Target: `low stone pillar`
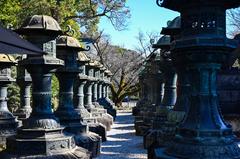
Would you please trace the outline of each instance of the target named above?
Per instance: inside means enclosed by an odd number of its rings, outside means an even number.
[[[8,98],[7,97],[7,93],[8,85],[12,83],[11,82],[15,81],[11,76],[11,66],[15,65],[16,63],[15,59],[11,56],[10,55],[0,54],[0,143],[1,147],[5,147],[6,145],[6,138],[10,136],[15,135],[18,126],[18,122],[15,116],[9,111],[7,103]]]
[[[71,159],[80,158],[90,158],[90,153],[85,149],[76,146],[73,137],[64,135],[62,131],[64,128],[60,126],[58,119],[54,116],[51,105],[51,85],[52,73],[55,69],[64,64],[62,60],[56,58],[56,42],[55,38],[60,34],[61,29],[56,21],[51,17],[43,15],[34,15],[26,20],[18,31],[26,36],[27,40],[28,40],[42,48],[46,55],[29,56],[25,59],[20,61],[19,64],[25,67],[30,74],[33,82],[32,87],[33,105],[31,114],[29,118],[23,121],[23,126],[18,130],[16,135],[8,138],[6,151],[0,152],[0,158],[8,159],[17,158],[26,158],[30,159],[37,158],[67,158]]]

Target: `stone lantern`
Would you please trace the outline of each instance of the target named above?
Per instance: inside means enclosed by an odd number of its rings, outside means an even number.
[[[151,155],[154,150],[154,148],[167,145],[171,142],[175,135],[177,124],[181,122],[183,119],[186,109],[185,109],[188,97],[188,91],[187,90],[189,86],[187,79],[186,71],[183,70],[178,68],[182,68],[182,65],[178,65],[178,66],[174,68],[172,63],[170,63],[171,65],[172,72],[178,72],[178,69],[185,73],[178,76],[178,80],[177,84],[178,86],[178,90],[177,92],[178,94],[176,103],[173,109],[170,109],[165,115],[165,121],[160,121],[158,116],[154,122],[153,127],[146,136],[146,138],[144,141],[144,147],[149,149],[148,150],[148,154]],[[164,34],[168,39],[165,44],[161,43],[155,45],[153,46],[157,48],[160,47],[160,48],[169,50],[170,42],[178,38],[179,38],[181,23],[181,18],[177,17],[173,20],[168,22],[168,26],[167,27],[162,29],[161,34]],[[175,95],[175,90],[172,96],[172,99]],[[157,112],[157,116],[159,115],[163,115],[162,113],[158,114]],[[169,76],[166,80],[171,79]],[[152,158],[152,155],[147,157]],[[169,55],[171,56],[171,52]],[[175,86],[175,82],[174,80],[174,84]],[[170,99],[170,103],[172,103],[171,101]]]
[[[212,158],[216,159],[225,158],[240,158],[240,153],[239,142],[234,136],[230,125],[225,123],[219,110],[217,91],[217,73],[221,67],[221,65],[226,59],[228,54],[236,48],[236,42],[226,38],[226,9],[239,7],[240,3],[239,1],[220,0],[188,0],[163,0],[161,6],[181,13],[181,30],[180,39],[174,41],[171,46],[172,60],[184,64],[184,66],[188,72],[190,85],[188,106],[186,115],[182,123],[179,124],[176,135],[172,143],[164,149],[159,148],[155,150],[154,158]],[[157,2],[160,6],[160,1]]]
[[[10,55],[0,54],[0,100],[0,144],[3,146],[5,146],[6,140],[6,138],[12,135],[15,135],[17,127],[18,127],[18,122],[11,112],[9,110],[7,104],[7,99],[8,101],[7,94],[7,89],[9,84],[11,84],[11,82],[15,81],[11,76],[11,66],[15,65],[16,63],[15,59],[11,56]]]
[[[143,84],[143,97],[144,95],[143,102],[141,104],[141,108],[139,112],[135,117],[134,121],[135,133],[137,136],[141,136],[144,135],[145,128],[144,130],[140,127],[143,126],[145,124],[147,124],[148,125],[152,123],[145,123],[144,120],[144,116],[148,110],[149,111],[150,111],[149,108],[150,107],[152,106],[151,93],[152,95],[151,86],[149,80],[149,76],[150,68],[149,61],[145,61],[144,68],[139,75],[141,79],[142,76]]]
[[[98,90],[98,83],[101,82],[100,75],[100,71],[101,67],[105,67],[98,61],[95,61],[94,74],[94,76],[97,80],[98,81],[94,83],[93,95],[94,99],[94,103],[96,110],[94,111],[100,112],[103,117],[101,120],[104,118],[108,121],[104,121],[108,123],[109,123],[109,128],[108,130],[112,129],[111,128],[112,123],[113,125],[113,118],[109,113],[108,115],[106,108],[105,110],[104,106],[100,105],[98,101],[97,102]],[[106,95],[106,91],[105,89],[105,93]],[[104,82],[106,82],[105,79]],[[106,87],[105,88],[106,90]]]
[[[20,89],[20,106],[18,110],[13,114],[18,117],[19,120],[27,119],[32,111],[31,104],[31,88],[32,80],[30,75],[27,70],[23,66],[19,65],[17,67],[17,84],[19,85]],[[23,55],[21,58],[21,60],[25,59],[27,57]]]
[[[154,57],[154,63],[151,65],[155,66],[154,65],[158,66],[157,68],[151,67],[149,67],[149,72],[157,71],[161,71],[163,79],[156,82],[148,81],[148,94],[146,95],[150,96],[151,100],[152,102],[154,94],[151,93],[154,88],[156,88],[153,83],[158,83],[159,85],[159,89],[160,89],[157,94],[157,96],[161,97],[163,93],[164,95],[162,99],[160,105],[158,100],[157,103],[158,105],[153,107],[153,105],[150,109],[148,105],[143,111],[143,116],[145,119],[145,126],[141,126],[139,129],[141,133],[139,134],[144,135],[145,133],[144,142],[145,144],[145,138],[148,133],[146,133],[152,125],[152,121],[154,120],[155,115],[151,115],[150,116],[151,112],[156,112],[162,115],[163,123],[166,119],[167,115],[167,111],[175,104],[175,100],[176,94],[175,96],[176,87],[174,87],[176,80],[175,75],[173,70],[172,72],[171,61],[168,57],[167,50],[168,50],[170,45],[170,41],[169,37],[165,36],[164,36],[158,40],[157,44],[153,45],[154,49],[161,48],[162,48],[160,54],[158,53],[154,53],[152,57]],[[152,78],[152,80],[157,79],[159,79],[156,77]],[[164,90],[160,88],[164,86]],[[152,77],[150,76],[148,75],[147,77]]]
[[[55,112],[55,115],[60,119],[60,123],[65,127],[65,131],[68,133],[74,134],[75,138],[75,141],[77,145],[87,149],[92,153],[92,157],[95,157],[100,154],[101,137],[94,133],[89,132],[87,124],[83,123],[83,119],[81,119],[78,113],[74,108],[73,101],[73,85],[76,80],[79,73],[78,64],[77,60],[79,51],[85,51],[85,49],[81,47],[77,39],[74,38],[67,35],[63,35],[57,38],[57,58],[58,58],[64,61],[65,65],[59,68],[56,72],[56,76],[58,77],[60,90],[59,95],[59,104],[58,108]]]
[[[85,106],[92,115],[92,116],[97,118],[98,122],[99,122],[106,126],[106,129],[107,131],[111,129],[111,126],[113,122],[113,118],[108,114],[104,108],[100,108],[95,106],[92,101],[92,96],[94,92],[96,93],[98,93],[94,91],[93,93],[92,89],[93,85],[98,81],[98,78],[95,78],[94,75],[94,70],[98,67],[96,61],[95,63],[92,59],[87,65],[86,70],[88,77],[88,78],[85,89],[86,95],[87,95],[85,99]]]
[[[102,93],[104,81],[103,81],[105,69],[106,70],[108,69],[106,67],[102,67],[101,66],[100,71],[99,80],[100,78],[98,85],[98,101],[102,99],[103,98],[102,94],[104,93]]]
[[[107,109],[107,113],[111,115],[114,119],[114,121],[116,117],[116,113],[117,113],[115,108],[115,104],[109,99],[109,87],[111,84],[111,77],[113,74],[108,70],[105,71],[106,75],[105,85],[106,84],[105,90],[106,88],[105,93],[106,95],[105,96],[107,97],[98,99],[99,104],[102,105],[103,105],[104,108]]]
[[[19,65],[24,66],[30,74],[32,79],[32,112],[29,118],[23,121],[23,126],[19,128],[16,135],[7,138],[7,145],[6,150],[0,153],[0,158],[8,159],[15,158],[27,158],[31,159],[36,158],[67,158],[71,159],[80,158],[90,158],[90,153],[85,149],[76,146],[73,137],[69,135],[67,136],[63,134],[63,127],[61,127],[58,120],[53,113],[51,103],[51,77],[55,69],[64,64],[62,60],[56,58],[56,37],[61,33],[61,29],[56,21],[51,17],[43,15],[35,15],[27,19],[26,19],[21,28],[16,31],[25,36],[27,40],[38,46],[46,53],[44,55],[34,56],[28,56],[25,60],[19,61]]]
[[[161,37],[157,43],[158,44],[153,44],[153,48],[157,49],[161,49],[160,51],[160,55],[161,57],[159,63],[158,62],[160,70],[163,72],[165,86],[164,84],[164,94],[160,107],[164,109],[172,109],[174,106],[176,102],[176,85],[177,77],[175,69],[173,66],[172,60],[171,58],[169,48],[170,50],[170,37],[168,36],[163,36],[162,39]]]
[[[146,82],[145,78],[146,78],[145,74],[146,70],[146,68],[143,64],[142,68],[139,73],[138,76],[140,87],[140,98],[136,105],[136,107],[133,107],[132,111],[134,116],[139,116],[141,111],[143,110],[145,105],[147,105],[146,103],[150,102],[147,99],[147,86],[145,80]]]
[[[83,52],[79,52],[78,55],[78,67],[79,71],[78,78],[75,83],[74,89],[74,93],[75,109],[78,113],[82,120],[88,124],[89,128],[90,131],[94,132],[102,137],[102,140],[103,142],[107,140],[106,135],[106,128],[103,124],[99,123],[98,124],[97,118],[93,117],[91,113],[89,113],[87,109],[84,106],[84,98],[85,96],[84,91],[84,87],[87,82],[88,78],[88,77],[86,74],[86,67],[85,65],[91,60]]]
[[[148,82],[147,82],[150,92],[148,93],[150,97],[151,101],[152,104],[148,105],[144,110],[142,113],[143,119],[143,124],[138,127],[140,134],[140,135],[145,136],[146,134],[152,126],[152,123],[156,114],[156,112],[161,103],[163,99],[163,95],[164,89],[163,90],[164,80],[164,75],[159,66],[160,60],[159,53],[155,52],[149,56],[149,60],[148,61],[150,66],[149,69],[147,79],[148,77]]]

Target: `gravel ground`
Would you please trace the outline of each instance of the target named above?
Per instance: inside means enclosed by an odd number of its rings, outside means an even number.
[[[103,143],[102,146],[102,150],[101,155],[96,159],[147,159],[147,151],[143,149],[142,138],[143,137],[135,136],[134,123],[133,125],[134,120],[132,114],[131,116],[131,112],[118,112],[116,120],[111,130],[107,132],[107,139],[108,141]]]

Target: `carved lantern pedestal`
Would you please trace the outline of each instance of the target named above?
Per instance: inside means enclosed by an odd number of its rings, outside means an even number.
[[[32,111],[31,104],[31,88],[32,80],[30,75],[24,67],[20,65],[18,65],[17,68],[17,84],[19,85],[20,89],[20,106],[18,110],[13,114],[18,117],[19,120],[23,120],[28,118],[30,115]]]
[[[56,21],[52,17],[41,15],[34,15],[26,20],[18,31],[25,35],[28,40],[42,48],[46,54],[37,56],[29,56],[25,59],[19,62],[19,64],[25,67],[30,74],[32,79],[32,95],[33,99],[32,104],[32,112],[29,118],[23,121],[23,126],[18,129],[16,135],[8,138],[6,150],[0,153],[0,158],[8,159],[19,158],[36,159],[34,158],[45,159],[66,158],[71,159],[82,158],[86,159],[90,158],[90,154],[87,150],[75,145],[74,137],[69,135],[68,136],[64,135],[63,130],[64,128],[60,126],[58,119],[53,115],[51,104],[51,77],[55,69],[64,64],[62,60],[55,58],[56,54],[56,42],[55,38],[58,36],[61,29]]]
[[[9,110],[7,104],[7,89],[9,84],[11,84],[11,82],[15,81],[11,76],[11,66],[15,65],[16,63],[15,59],[11,56],[10,55],[0,54],[0,144],[5,147],[6,142],[6,138],[10,136],[15,135],[17,127],[18,127],[18,122],[17,120]]]
[[[101,136],[103,142],[107,140],[106,135],[106,128],[103,124],[99,123],[98,124],[97,118],[92,117],[92,116],[84,106],[84,87],[87,82],[88,78],[86,74],[85,76],[85,64],[90,60],[83,52],[79,52],[78,55],[78,65],[79,73],[76,82],[75,81],[74,92],[75,109],[78,113],[78,114],[83,121],[84,122],[86,122],[89,128],[89,130]]]
[[[219,109],[217,90],[217,74],[222,64],[226,59],[228,54],[236,48],[236,42],[226,38],[226,9],[237,7],[240,5],[240,1],[216,0],[209,1],[207,0],[189,0],[186,4],[184,0],[164,0],[161,6],[170,9],[181,12],[181,38],[172,42],[172,55],[173,59],[184,65],[188,72],[190,85],[189,97],[189,101],[186,115],[182,123],[179,124],[176,135],[172,143],[164,149],[159,148],[155,149],[154,158],[206,158],[225,159],[240,158],[240,153],[239,142],[233,134],[231,126],[224,121],[220,112]]]
[[[69,36],[64,35],[57,38],[57,57],[64,61],[65,65],[59,68],[56,72],[56,76],[58,77],[60,90],[59,93],[59,104],[58,108],[55,112],[56,117],[60,118],[60,122],[65,128],[65,132],[68,133],[73,134],[77,145],[87,149],[92,153],[92,157],[96,157],[100,154],[101,142],[101,137],[94,133],[88,131],[88,127],[86,123],[83,123],[83,121],[80,117],[78,113],[74,108],[73,101],[73,85],[76,80],[79,73],[78,65],[77,61],[78,51],[84,51],[77,39]]]

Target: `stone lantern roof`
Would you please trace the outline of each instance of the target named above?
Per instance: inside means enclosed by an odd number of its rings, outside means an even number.
[[[94,60],[94,63],[95,67],[99,68],[99,69],[104,66],[99,62],[100,61]]]
[[[28,34],[32,34],[35,30],[37,34],[39,32],[42,33],[48,33],[50,32],[51,34],[54,33],[58,35],[62,33],[62,31],[57,21],[53,18],[49,16],[45,15],[34,15],[26,19],[21,27],[21,28],[16,30],[17,32],[25,35]]]
[[[76,38],[66,35],[61,35],[63,36],[59,36],[57,39],[57,47],[72,48],[78,49],[79,51],[83,51],[86,50],[82,48],[80,43]]]
[[[105,72],[108,76],[112,76],[113,75],[111,71],[107,69]]]
[[[160,6],[166,8],[176,11],[180,11],[179,12],[183,10],[186,6],[195,6],[196,9],[197,7],[197,5],[201,4],[203,6],[208,6],[212,5],[213,6],[220,5],[224,8],[227,9],[231,8],[235,8],[239,7],[240,3],[240,1],[234,0],[159,0],[158,3],[158,5],[162,5]]]
[[[78,54],[78,61],[83,62],[89,62],[90,60],[90,59],[86,54],[81,51],[79,51]]]
[[[179,16],[177,17],[171,21],[168,21],[167,26],[168,27],[163,27],[161,33],[161,34],[166,35],[175,35],[180,33],[181,29],[181,17]]]
[[[87,64],[87,66],[94,67],[96,67],[96,63],[95,60],[90,59],[90,60]]]
[[[13,56],[5,54],[0,54],[0,62],[3,63],[17,63]]]
[[[161,37],[157,42],[157,43],[152,45],[153,48],[170,49],[171,41],[171,39],[169,35],[165,35]]]
[[[107,68],[103,66],[103,67],[100,68],[101,71],[105,71]]]

